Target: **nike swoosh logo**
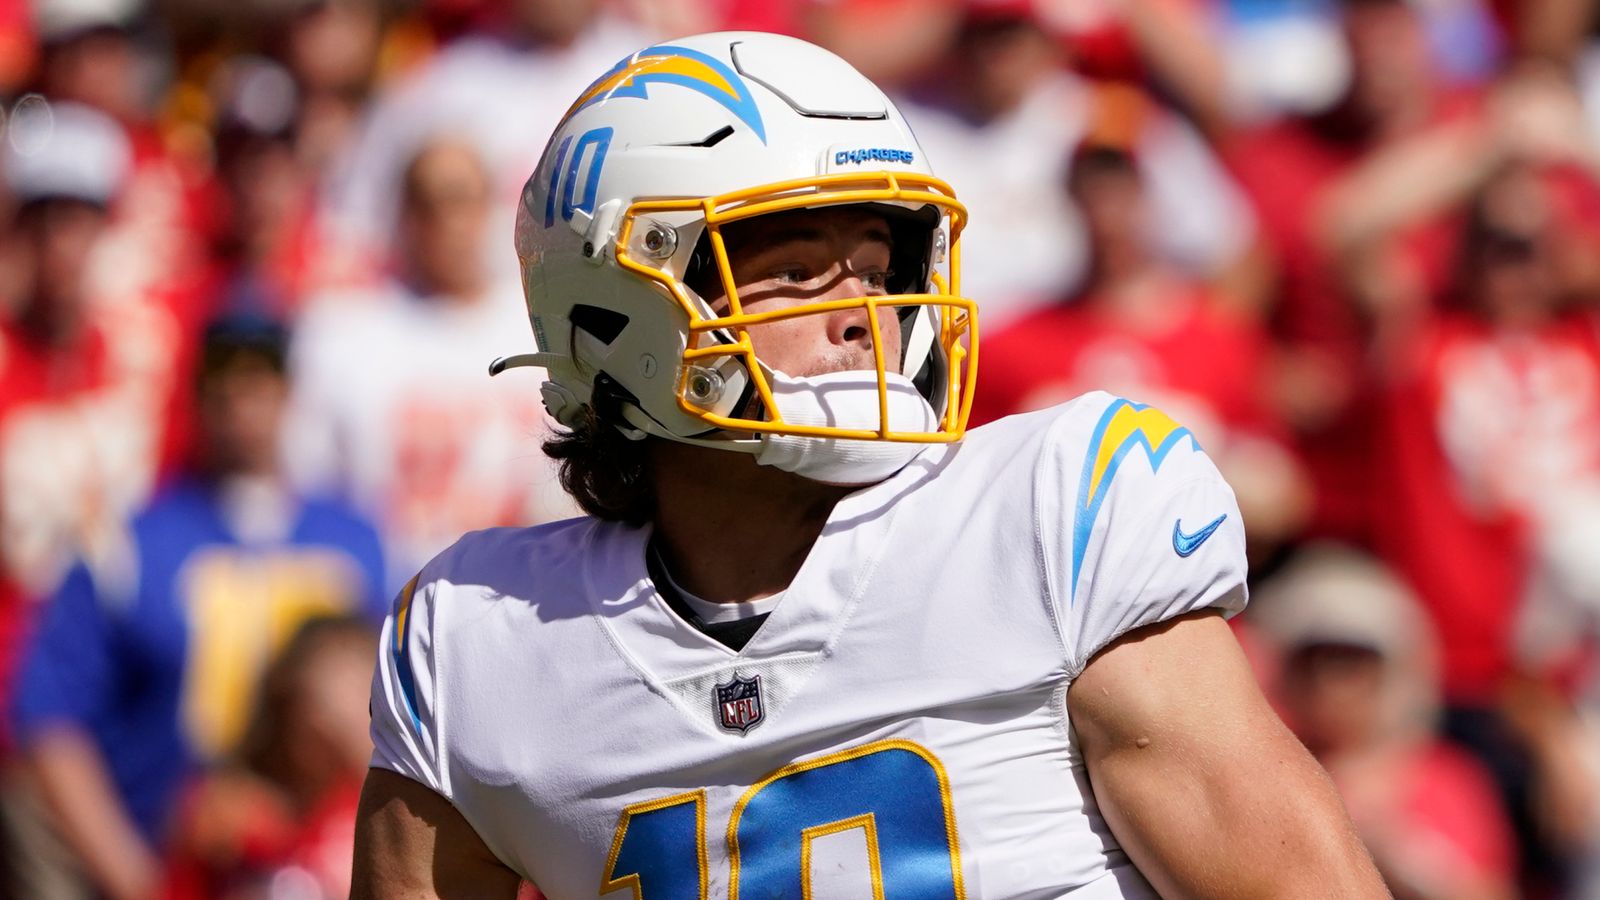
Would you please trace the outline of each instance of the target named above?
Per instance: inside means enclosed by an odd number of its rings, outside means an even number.
[[[1218,528],[1228,516],[1223,514],[1192,534],[1185,534],[1181,528],[1181,519],[1175,521],[1172,537],[1173,548],[1180,557],[1187,557],[1193,554]]]

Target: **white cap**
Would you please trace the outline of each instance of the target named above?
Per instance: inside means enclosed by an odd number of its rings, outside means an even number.
[[[58,198],[74,199],[101,206],[109,206],[121,190],[131,162],[130,144],[119,125],[108,116],[76,103],[50,103],[35,95],[21,100],[5,130],[3,156],[0,160],[8,190],[19,203]]]
[[[1250,621],[1286,652],[1312,644],[1331,643],[1365,647],[1389,658],[1418,651],[1422,645],[1432,645],[1431,629],[1409,588],[1379,563],[1355,551],[1330,545],[1313,546],[1302,552],[1297,559],[1253,593]]]
[[[139,14],[140,0],[33,0],[32,11],[36,29],[43,42],[47,44],[73,37],[98,28],[126,29]]]
[[[1311,645],[1334,644],[1363,647],[1381,655],[1384,673],[1380,697],[1381,732],[1386,743],[1427,739],[1439,710],[1438,646],[1431,624],[1409,589],[1381,563],[1357,551],[1333,545],[1311,545],[1251,595],[1250,620],[1281,654],[1286,656]]]

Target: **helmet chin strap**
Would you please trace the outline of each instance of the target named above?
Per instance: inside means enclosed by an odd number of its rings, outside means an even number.
[[[625,400],[616,405],[624,421],[612,423],[629,440],[642,440],[648,435],[687,444],[752,453],[760,452],[760,438],[731,436],[711,439],[676,435],[632,403]],[[579,419],[582,405],[569,389],[547,380],[540,388],[546,408],[557,421],[568,427],[575,427]],[[497,357],[489,364],[488,371],[491,378],[513,368],[528,367],[549,369],[566,361],[565,357],[555,354],[536,352]]]
[[[625,400],[615,405],[622,421],[612,423],[628,439],[638,441],[650,436],[703,448],[754,454],[758,464],[772,466],[822,483],[853,486],[877,483],[900,471],[927,448],[926,442],[870,440],[766,433],[747,435],[722,430],[717,438],[675,434],[635,404]],[[779,416],[785,424],[869,431],[936,432],[940,418],[909,378],[893,373],[886,374],[888,423],[882,422],[877,372],[866,370],[852,370],[797,378],[769,368],[766,373]],[[548,381],[541,389],[546,405],[557,420],[571,427],[580,405],[568,390]],[[542,352],[498,358],[490,366],[491,375],[519,366],[548,367],[561,358]]]
[[[626,424],[618,423],[614,426],[625,436],[632,440],[641,440],[648,435],[685,444],[713,449],[734,451],[754,454],[760,452],[762,444],[761,436],[741,435],[726,431],[714,432],[724,437],[707,438],[683,436],[673,433],[632,403],[623,403],[619,407]]]
[[[880,393],[876,370],[852,370],[799,378],[772,372],[772,394],[782,419],[786,424],[870,431],[885,429],[889,431],[932,434],[938,431],[939,417],[910,380],[896,373],[885,374],[886,397]],[[802,436],[769,433],[762,435],[757,461],[826,484],[860,486],[876,483],[896,474],[929,447],[925,442]],[[887,422],[881,421],[883,399],[887,406]]]
[[[624,435],[639,440],[648,434],[685,444],[754,454],[758,464],[771,466],[823,483],[848,486],[870,485],[894,475],[927,449],[927,442],[902,442],[764,433],[747,437],[724,431],[718,439],[675,435],[630,402],[619,406],[627,425],[617,425]],[[792,377],[769,369],[768,376],[779,415],[786,424],[875,431],[880,429],[880,395],[876,372],[867,370],[837,372],[807,377]],[[894,373],[887,375],[889,427],[893,431],[934,433],[938,427],[938,416],[909,379]]]

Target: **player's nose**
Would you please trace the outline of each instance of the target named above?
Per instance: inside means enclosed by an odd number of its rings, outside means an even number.
[[[837,346],[848,346],[871,352],[875,337],[870,314],[864,305],[835,311],[827,314],[826,329],[829,342]],[[846,296],[861,297],[862,293],[854,293]]]

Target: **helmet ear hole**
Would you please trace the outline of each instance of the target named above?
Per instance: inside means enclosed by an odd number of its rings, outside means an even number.
[[[629,317],[617,311],[587,304],[576,304],[572,307],[569,318],[573,326],[586,332],[608,346],[613,343],[629,323]]]
[[[704,301],[709,297],[720,297],[724,292],[720,274],[716,265],[711,248],[709,229],[702,229],[684,270],[681,282]]]
[[[894,274],[886,286],[887,292],[896,294],[923,293],[928,289],[933,233],[937,225],[936,214],[931,223],[918,213],[888,205],[875,207],[884,212],[892,240],[890,268]]]

